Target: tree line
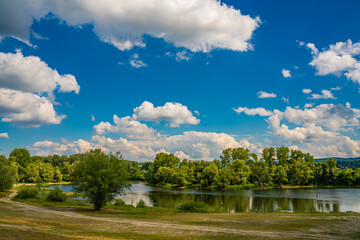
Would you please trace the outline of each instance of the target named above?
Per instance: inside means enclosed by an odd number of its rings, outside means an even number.
[[[255,153],[251,153],[249,149],[239,148],[230,148],[223,150],[221,157],[212,161],[180,159],[173,154],[163,153],[158,153],[153,162],[140,163],[133,161],[124,160],[120,152],[107,154],[108,157],[117,159],[121,162],[120,166],[126,172],[127,180],[145,180],[154,185],[165,186],[177,186],[181,187],[190,186],[213,187],[224,188],[228,186],[251,186],[263,188],[278,187],[285,185],[299,186],[312,185],[337,185],[356,186],[360,185],[360,168],[346,168],[342,170],[338,167],[336,161],[332,159],[326,161],[315,163],[313,155],[297,150],[291,150],[286,147],[271,148],[264,148],[260,158]],[[70,155],[31,156],[27,149],[18,148],[11,151],[8,158],[0,155],[0,190],[7,189],[14,183],[27,183],[58,182],[63,181],[74,182],[74,166],[86,157],[88,153],[81,153]]]
[[[216,159],[210,162],[202,160],[181,160],[172,154],[162,153],[157,154],[153,162],[148,164],[145,179],[149,182],[156,185],[192,186],[213,187],[224,188],[230,186],[251,186],[263,188],[276,187],[280,187],[284,185],[298,186],[315,185],[333,186],[337,185],[356,186],[360,186],[360,168],[355,169],[347,168],[342,170],[337,167],[336,161],[332,159],[322,162],[314,163],[314,158],[311,154],[303,152],[299,150],[291,150],[286,147],[282,147],[272,148],[264,148],[260,159],[256,153],[251,153],[249,149],[239,148],[230,148],[223,150],[220,160]]]

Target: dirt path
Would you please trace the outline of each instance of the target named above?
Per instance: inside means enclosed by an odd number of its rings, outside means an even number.
[[[74,218],[96,221],[109,222],[123,224],[130,224],[140,229],[143,227],[148,227],[157,229],[161,228],[183,230],[190,230],[198,232],[219,233],[233,234],[237,235],[259,237],[274,238],[291,237],[289,238],[331,239],[347,239],[343,237],[345,236],[339,237],[330,235],[320,234],[311,234],[296,232],[282,232],[260,231],[243,230],[226,228],[216,227],[197,226],[177,224],[168,223],[160,222],[155,222],[132,220],[121,218],[98,217],[85,215],[73,212],[54,210],[30,205],[18,202],[12,201],[11,199],[16,196],[17,192],[15,191],[8,196],[4,198],[0,198],[0,201],[14,205],[22,208],[26,210],[51,214],[63,216],[63,217]]]

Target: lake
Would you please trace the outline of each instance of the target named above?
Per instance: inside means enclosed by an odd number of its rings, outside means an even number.
[[[230,213],[241,212],[271,212],[279,210],[286,211],[326,212],[339,211],[341,212],[352,211],[360,212],[360,189],[354,188],[318,189],[304,189],[248,190],[210,190],[188,189],[170,189],[155,187],[148,185],[143,182],[132,182],[131,190],[127,191],[125,196],[120,196],[126,203],[135,205],[140,199],[144,200],[148,206],[174,207],[184,201],[201,201],[214,208],[220,207]],[[59,185],[60,188],[68,192],[72,191],[72,185]],[[55,185],[50,186],[55,188]]]

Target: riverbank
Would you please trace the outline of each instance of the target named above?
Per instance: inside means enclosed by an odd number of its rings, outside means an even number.
[[[352,213],[268,213],[264,214],[256,213],[240,213],[236,214],[216,213],[179,213],[174,211],[162,210],[153,211],[145,210],[136,212],[123,209],[107,208],[101,211],[93,211],[90,206],[57,206],[41,207],[12,201],[3,197],[0,201],[0,236],[4,239],[102,239],[106,240],[115,239],[225,239],[262,239],[266,238],[283,239],[360,239],[360,233],[360,214]]]

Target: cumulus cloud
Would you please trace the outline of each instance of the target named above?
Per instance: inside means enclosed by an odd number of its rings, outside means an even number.
[[[276,98],[276,94],[272,93],[268,93],[263,91],[261,91],[257,93],[257,97],[260,98]]]
[[[163,106],[156,107],[151,103],[145,100],[140,106],[135,108],[132,117],[134,120],[151,121],[157,122],[164,121],[170,122],[170,127],[179,127],[180,124],[188,124],[195,125],[201,121],[194,116],[193,116],[192,112],[185,106],[179,103],[174,103],[168,102]]]
[[[95,1],[82,0],[74,1],[18,0],[20,1],[0,1],[0,37],[13,36],[24,40],[28,40],[33,19],[39,20],[50,12],[65,21],[68,25],[77,27],[86,24],[93,23],[94,31],[102,41],[107,42],[122,50],[130,49],[136,46],[144,47],[145,45],[142,38],[144,34],[163,39],[168,42],[172,43],[177,47],[183,47],[195,52],[201,51],[206,52],[216,48],[238,51],[246,51],[253,48],[250,43],[254,30],[258,28],[260,20],[243,14],[234,8],[215,0],[196,0],[188,1],[166,0],[124,0],[120,1],[104,0],[100,5]]]
[[[265,116],[270,116],[274,113],[271,111],[269,111],[264,108],[253,108],[241,107],[240,107],[232,109],[238,114],[239,114],[243,112],[247,115],[254,116],[254,115]]]
[[[56,113],[53,105],[55,100],[54,91],[57,90],[60,92],[72,92],[79,93],[80,88],[74,76],[69,74],[61,75],[55,70],[50,68],[47,64],[37,57],[33,56],[24,57],[20,50],[16,54],[0,52],[0,113],[1,121],[16,124],[23,127],[38,127],[44,124],[58,124],[67,116]]]
[[[151,139],[155,137],[159,137],[161,135],[154,130],[154,129],[149,127],[145,124],[141,123],[138,121],[134,120],[129,116],[121,118],[117,117],[119,116],[114,115],[113,119],[114,123],[114,125],[112,125],[108,122],[101,122],[97,125],[94,126],[94,133],[98,135],[102,135],[108,133],[124,133],[128,138],[135,139]]]
[[[9,139],[8,133],[0,133],[0,138],[5,138]]]
[[[355,132],[360,126],[360,109],[352,108],[349,102],[345,105],[339,104],[322,104],[315,107],[311,104],[307,104],[304,109],[294,108],[288,106],[283,112],[276,109],[272,111],[261,108],[262,115],[267,118],[268,127],[272,135],[277,138],[276,142],[285,145],[298,144],[295,146],[301,145],[301,148],[312,153],[317,157],[339,156],[344,157],[354,157],[360,155],[360,141],[353,140],[345,134]],[[257,111],[255,107],[251,113],[248,109],[248,115],[255,115]],[[240,111],[246,113],[245,108],[241,108]]]
[[[325,89],[320,92],[323,94],[312,94],[310,98],[309,96],[309,99],[336,99],[336,97],[334,97],[331,91],[327,90],[325,90]]]
[[[64,139],[61,143],[48,140],[40,141],[35,142],[32,146],[28,147],[29,150],[34,151],[36,155],[41,155],[43,156],[56,154],[61,155],[67,153],[82,153],[90,150],[94,148],[91,143],[82,139],[78,139],[80,140],[70,142],[65,140]]]
[[[155,139],[130,140],[122,137],[115,139],[101,135],[95,135],[88,141],[80,139],[76,141],[72,142],[65,141],[61,143],[58,143],[50,141],[42,141],[34,143],[29,149],[33,151],[40,152],[48,154],[53,153],[73,153],[84,152],[94,148],[99,148],[107,152],[121,151],[126,159],[145,161],[153,160],[158,152],[164,152],[172,153],[181,158],[211,160],[218,157],[222,154],[222,150],[228,148],[243,147],[248,148],[254,152],[259,153],[261,146],[250,143],[245,139],[237,142],[233,137],[225,133],[205,132],[188,131],[178,135],[169,136],[163,135]]]
[[[308,43],[307,46],[311,51],[313,58],[309,65],[315,67],[317,75],[327,75],[332,74],[338,76],[345,75],[347,79],[351,80],[356,83],[360,83],[360,62],[359,58],[360,54],[360,42],[354,44],[350,39],[345,42],[338,42],[335,44],[329,45],[329,47],[320,52],[313,43]]]
[[[292,77],[291,76],[290,70],[288,70],[284,68],[283,68],[281,72],[284,78]]]
[[[0,52],[0,87],[14,90],[18,90],[26,92],[43,93],[53,94],[52,93],[57,87],[60,92],[69,92],[74,91],[75,93],[79,93],[80,88],[74,76],[70,74],[60,75],[56,70],[49,68],[47,64],[40,59],[39,57],[33,56],[24,57],[22,53],[19,50],[16,54],[8,53],[4,53]]]
[[[0,89],[0,116],[2,117],[1,121],[4,122],[16,124],[23,127],[38,127],[44,124],[58,124],[67,116],[63,115],[58,115],[55,110],[53,105],[46,97],[42,97],[32,93],[26,93],[19,91],[1,88]]]

